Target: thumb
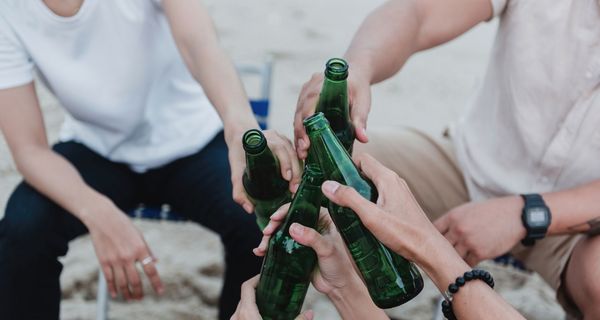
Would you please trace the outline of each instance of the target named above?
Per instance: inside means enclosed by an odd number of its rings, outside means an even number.
[[[433,223],[436,228],[441,234],[445,234],[448,230],[449,228],[449,223],[448,214],[445,214],[433,222]]]
[[[356,94],[352,97],[351,110],[351,118],[355,129],[356,139],[363,143],[368,143],[368,137],[366,131],[367,124],[368,114],[370,110],[371,99],[370,94],[370,90],[367,86],[366,90],[363,88],[357,89]]]
[[[314,314],[312,310],[308,310],[304,312],[294,319],[297,320],[313,320]]]
[[[333,244],[327,240],[320,234],[314,229],[305,227],[298,223],[294,223],[289,227],[290,234],[295,241],[305,246],[311,247],[316,253],[318,257],[326,257],[332,254],[334,249]]]
[[[328,199],[341,206],[350,208],[357,213],[361,217],[367,213],[376,209],[376,205],[372,203],[359,194],[354,188],[342,185],[335,181],[328,180],[323,183],[322,188],[322,192]]]

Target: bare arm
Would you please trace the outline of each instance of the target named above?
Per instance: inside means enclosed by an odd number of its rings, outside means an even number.
[[[98,203],[108,204],[109,200],[88,186],[73,166],[61,156],[51,150],[48,144],[42,116],[33,83],[10,89],[0,90],[0,126],[8,144],[18,169],[28,183],[85,223],[89,223],[90,213]]]
[[[390,0],[370,14],[359,29],[346,53],[346,57],[351,64],[354,72],[358,70],[374,84],[390,77],[395,74],[412,54],[444,43],[451,40],[467,31],[477,24],[490,18],[492,14],[492,8],[490,0]]]
[[[169,21],[172,33],[179,50],[190,72],[202,87],[219,114],[224,124],[225,132],[225,138],[229,147],[229,158],[232,172],[233,194],[234,199],[244,207],[248,212],[252,211],[252,205],[246,197],[241,181],[245,163],[241,142],[241,136],[246,130],[259,127],[250,108],[248,99],[241,82],[232,63],[218,41],[215,29],[211,19],[206,9],[199,0],[182,1],[178,0],[163,0],[162,4],[166,15]],[[290,183],[290,189],[295,192],[295,187],[299,182],[301,169],[296,159],[292,144],[289,140],[273,131],[267,130],[265,134],[271,148],[280,161],[282,174]]]
[[[412,54],[446,42],[465,32],[480,22],[489,19],[492,15],[492,8],[490,0],[389,0],[370,14],[365,20],[357,32],[345,55],[350,65],[350,73],[348,78],[351,113],[351,119],[356,130],[356,139],[363,143],[369,142],[366,131],[368,114],[371,106],[370,85],[384,80],[396,74]],[[294,122],[294,132],[297,154],[305,159],[310,143],[301,122],[314,112],[321,88],[323,79],[322,73],[316,73],[304,86],[299,96]]]
[[[339,205],[353,209],[367,228],[386,246],[397,253],[418,264],[429,276],[442,293],[459,276],[470,269],[469,265],[457,254],[453,247],[434,227],[416,201],[405,182],[394,173],[366,154],[357,155],[358,164],[367,177],[371,178],[379,191],[377,205],[363,198],[352,188],[330,181],[324,183],[322,189],[325,196]],[[525,319],[482,281],[470,281],[465,286],[461,287],[458,293],[454,295],[453,310],[458,319]]]
[[[552,214],[552,222],[548,231],[548,235],[553,235],[573,233],[585,233],[589,235],[596,235],[600,234],[600,203],[598,199],[600,196],[600,180],[596,180],[592,182],[578,187],[558,192],[546,193],[542,195]]]
[[[50,149],[47,140],[42,116],[33,83],[14,88],[0,90],[0,128],[6,139],[18,169],[26,181],[37,190],[75,216],[84,223],[90,232],[98,258],[102,266],[110,290],[114,297],[120,290],[126,299],[143,296],[141,282],[134,263],[151,254],[143,238],[127,217],[106,197],[93,189],[84,182],[81,176],[71,163]],[[162,292],[162,285],[154,267],[151,263],[144,268],[157,292]]]

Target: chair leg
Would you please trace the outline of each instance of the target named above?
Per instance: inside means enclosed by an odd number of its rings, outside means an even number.
[[[102,271],[100,269],[98,279],[97,302],[97,311],[96,320],[108,320],[108,299],[109,299],[106,281]]]

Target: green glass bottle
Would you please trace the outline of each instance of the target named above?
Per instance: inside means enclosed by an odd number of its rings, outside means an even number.
[[[291,203],[286,219],[270,240],[268,250],[263,262],[260,279],[256,291],[256,301],[262,318],[266,320],[292,320],[300,313],[310,282],[310,276],[317,262],[317,258],[313,249],[302,245],[293,240],[289,233],[290,226],[294,223],[299,223],[307,227],[316,228],[318,221],[322,194],[320,189],[324,179],[323,175],[319,167],[313,164],[306,167],[299,187]]]
[[[391,308],[404,303],[415,297],[423,289],[423,280],[420,273],[414,264],[385,247],[374,236],[361,222],[355,212],[348,208],[341,207],[330,201],[328,209],[334,223],[342,236],[360,272],[372,299],[379,308]],[[372,182],[361,174],[340,142],[336,137],[322,113],[318,113],[308,118],[304,122],[310,141],[311,151],[317,159],[326,178],[354,188],[361,195],[372,202],[376,202],[378,195],[377,191]]]
[[[315,113],[322,112],[327,120],[328,120],[333,131],[349,154],[352,154],[353,145],[355,138],[355,131],[350,119],[348,92],[347,80],[349,67],[348,63],[344,60],[340,58],[333,58],[327,61],[324,73],[325,77],[317,105]]]
[[[284,204],[289,202],[291,198],[291,194],[288,187],[289,183],[281,176],[279,162],[267,145],[267,140],[261,131],[256,129],[250,129],[242,136],[243,147],[246,154],[246,168],[243,177],[243,185],[248,196],[255,206],[255,212],[259,228],[263,230],[268,223],[271,215],[280,207]]]

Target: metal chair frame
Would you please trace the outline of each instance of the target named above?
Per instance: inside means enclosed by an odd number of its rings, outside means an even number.
[[[271,57],[267,57],[262,64],[240,64],[236,65],[239,74],[243,76],[259,76],[261,81],[260,97],[256,99],[250,99],[250,103],[253,109],[256,118],[262,129],[266,129],[267,125],[268,115],[270,100],[273,61]],[[165,204],[158,210],[154,209],[148,210],[141,205],[127,214],[134,218],[174,221],[185,221],[186,219],[172,212],[169,206]],[[108,319],[109,311],[109,298],[107,284],[102,270],[99,270],[98,278],[97,305],[96,320],[104,320]]]

